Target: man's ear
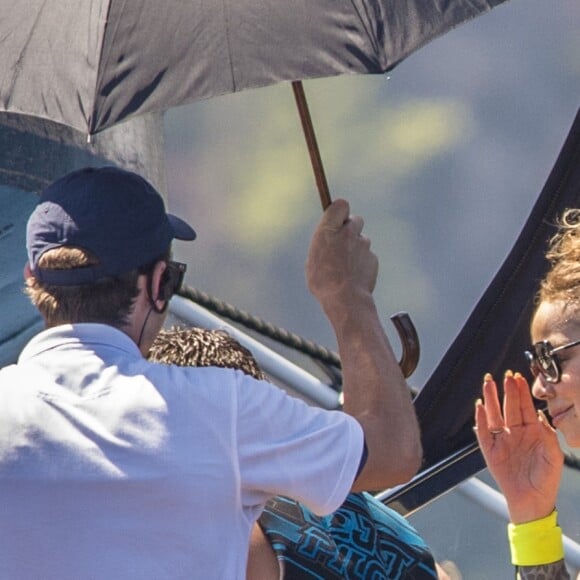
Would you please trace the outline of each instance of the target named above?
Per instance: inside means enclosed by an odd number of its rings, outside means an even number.
[[[150,293],[150,299],[160,311],[164,309],[165,304],[168,300],[166,287],[167,285],[167,263],[164,261],[159,261],[154,267],[150,275],[151,277],[151,286],[148,290]]]

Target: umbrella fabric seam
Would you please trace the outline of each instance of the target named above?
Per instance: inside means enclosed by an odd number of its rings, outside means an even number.
[[[233,92],[237,92],[236,80],[234,70],[233,57],[231,48],[230,35],[230,24],[229,15],[228,4],[227,0],[222,0],[222,4],[224,12],[225,36],[227,47],[227,51],[233,91]]]
[[[367,17],[367,21],[365,22],[359,9],[356,5],[354,0],[349,0],[353,8],[358,17],[362,27],[365,31],[367,38],[372,46],[375,53],[377,55],[380,53],[382,57],[382,52],[380,49],[380,44],[375,36],[371,32],[368,22],[371,21],[368,14],[368,4],[366,3],[364,4],[365,8],[365,13]],[[381,67],[383,66],[381,62]]]
[[[107,67],[103,66],[108,62],[109,55],[105,54],[107,42],[106,41],[109,35],[109,29],[110,15],[112,4],[112,0],[107,0],[106,13],[104,23],[104,31],[101,38],[100,55],[97,59],[97,76],[94,88],[93,107],[92,107],[88,121],[88,131],[89,135],[94,134],[97,123],[95,112],[96,108],[95,105],[99,101],[98,97],[100,92],[102,79],[102,71]],[[123,10],[126,4],[126,0],[123,0]],[[116,29],[115,32],[110,33],[116,38]]]

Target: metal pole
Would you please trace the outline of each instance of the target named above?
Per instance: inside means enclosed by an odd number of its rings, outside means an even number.
[[[460,494],[469,499],[500,518],[507,523],[509,521],[509,517],[506,500],[502,494],[477,478],[471,478],[459,484],[456,489]],[[580,570],[580,545],[567,536],[563,535],[563,539],[565,554],[565,558],[567,566],[574,577]]]

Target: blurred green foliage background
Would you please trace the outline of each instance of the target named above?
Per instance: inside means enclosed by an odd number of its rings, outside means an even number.
[[[428,44],[387,75],[338,77],[304,82],[332,197],[347,197],[354,212],[365,217],[365,230],[382,265],[375,297],[385,317],[406,309],[416,321],[423,347],[422,360],[413,380],[420,387],[454,337],[508,251],[550,171],[578,107],[580,91],[580,4],[573,0],[514,0]],[[169,111],[165,116],[169,207],[188,217],[200,232],[195,247],[177,251],[190,263],[188,283],[286,328],[334,348],[332,333],[304,286],[303,267],[309,240],[321,209],[290,85],[284,84],[197,103]]]

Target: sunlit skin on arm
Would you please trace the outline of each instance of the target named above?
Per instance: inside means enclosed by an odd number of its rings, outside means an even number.
[[[258,524],[254,524],[251,534],[247,570],[247,580],[278,580],[280,577],[280,569],[278,561],[270,544]]]
[[[363,427],[369,454],[367,463],[355,482],[353,490],[357,491],[389,487],[408,481],[418,470],[422,457],[419,429],[409,390],[380,321],[372,294],[377,280],[378,264],[376,256],[371,252],[369,239],[362,235],[363,223],[362,217],[350,216],[349,204],[344,200],[337,200],[327,208],[313,237],[306,266],[306,275],[309,289],[319,302],[332,325],[336,335],[342,366],[343,377],[344,411],[355,417]]]

